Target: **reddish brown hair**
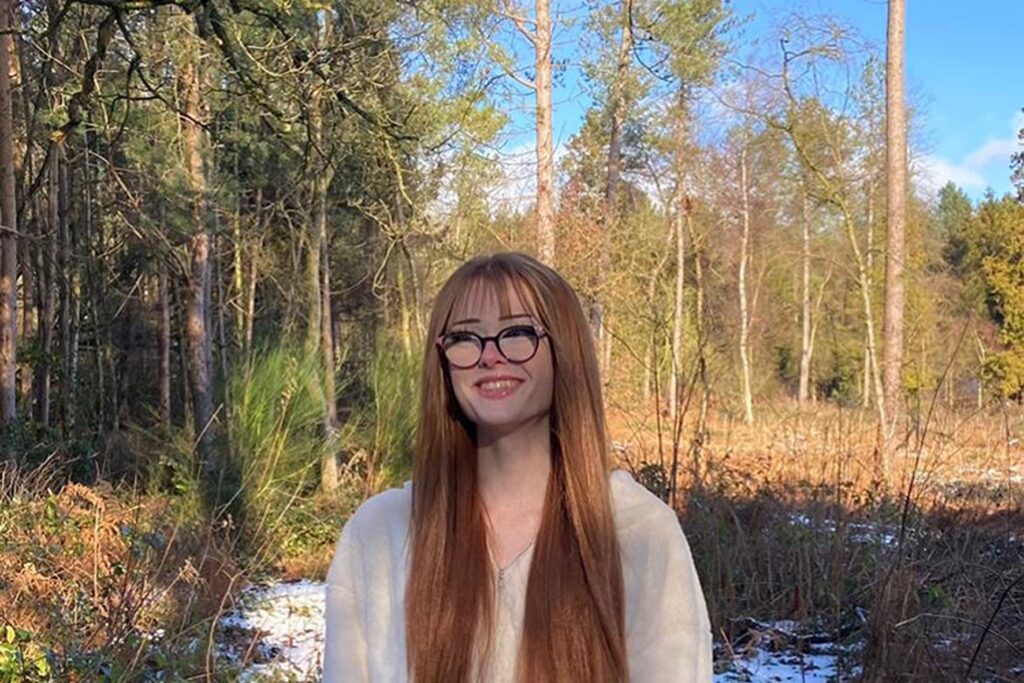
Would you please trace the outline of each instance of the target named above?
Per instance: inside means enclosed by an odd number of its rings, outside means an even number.
[[[470,683],[479,673],[471,670],[475,645],[482,648],[481,665],[491,653],[495,591],[487,546],[487,530],[482,504],[478,496],[475,428],[458,407],[441,354],[432,341],[447,328],[452,313],[477,287],[489,287],[498,297],[503,314],[507,314],[512,290],[549,333],[554,371],[551,428],[551,470],[542,519],[530,568],[517,680],[526,683],[617,683],[628,680],[625,649],[622,569],[610,498],[608,478],[609,461],[598,368],[591,335],[575,291],[558,273],[529,256],[513,252],[473,258],[457,269],[437,294],[431,316],[421,380],[421,403],[413,475],[410,574],[405,596],[407,653],[410,678],[417,683]]]

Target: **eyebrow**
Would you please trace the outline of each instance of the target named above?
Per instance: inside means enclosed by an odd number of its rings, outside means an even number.
[[[523,313],[521,314],[513,314],[499,317],[499,320],[505,320],[525,317],[532,318],[533,316],[528,313]],[[478,323],[482,320],[476,318],[464,319],[450,324],[454,327],[458,325],[470,323]]]

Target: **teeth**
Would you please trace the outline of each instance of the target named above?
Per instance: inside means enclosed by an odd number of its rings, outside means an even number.
[[[492,391],[497,391],[515,388],[519,382],[515,380],[502,380],[498,381],[492,381],[484,382],[479,385],[483,390]]]

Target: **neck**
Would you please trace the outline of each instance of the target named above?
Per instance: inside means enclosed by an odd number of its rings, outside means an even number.
[[[549,415],[545,414],[511,432],[499,433],[481,429],[478,433],[477,461],[478,465],[478,486],[483,501],[489,511],[517,510],[524,514],[538,512],[543,509],[551,465],[550,428]]]

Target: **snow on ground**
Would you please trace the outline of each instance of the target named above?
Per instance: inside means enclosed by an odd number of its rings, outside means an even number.
[[[310,681],[319,679],[320,660],[323,644],[325,588],[323,583],[304,580],[299,582],[279,583],[264,588],[258,587],[247,590],[243,595],[241,607],[220,619],[220,638],[217,654],[233,664],[248,662],[239,680],[252,682],[269,680],[278,681]]]
[[[844,526],[847,532],[849,540],[856,543],[869,544],[879,544],[883,546],[892,546],[896,544],[899,530],[894,527],[871,523],[851,522],[846,522]],[[796,526],[800,526],[823,531],[827,533],[835,533],[837,529],[836,521],[826,518],[819,520],[815,520],[805,514],[793,513],[789,515],[789,524]]]
[[[234,665],[244,665],[239,681],[250,683],[268,681],[318,681],[323,643],[324,587],[322,583],[304,580],[249,589],[243,595],[241,606],[221,619],[217,647],[218,657]],[[767,637],[761,642],[752,642],[742,651],[729,658],[728,671],[714,675],[714,683],[825,683],[843,680],[838,671],[840,649],[829,643],[808,645],[803,653],[787,648],[776,649]],[[759,633],[782,633],[792,638],[798,626],[790,621],[759,625]]]
[[[749,657],[737,658],[733,660],[730,671],[713,675],[714,683],[785,683],[789,682],[802,683],[834,683],[845,679],[840,676],[837,656],[828,651],[802,653],[772,652],[758,649]]]
[[[724,646],[717,644],[717,668],[726,670],[714,675],[714,683],[785,683],[789,682],[810,683],[830,683],[852,679],[853,675],[844,673],[843,660],[846,660],[846,671],[850,670],[849,661],[856,648],[836,646],[828,634],[806,632],[799,622],[789,621],[762,622],[751,618],[736,620],[746,623],[746,632],[741,636],[742,644],[738,644],[739,651],[726,655]]]

